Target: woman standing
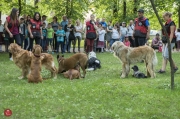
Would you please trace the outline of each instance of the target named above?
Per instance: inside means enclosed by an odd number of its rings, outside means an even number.
[[[82,35],[83,32],[81,24],[80,26],[80,22],[78,19],[76,22],[75,31],[75,35],[76,39],[74,43],[73,51],[75,52],[76,40],[78,40],[78,52],[80,52],[80,44],[82,37],[81,33]]]
[[[169,12],[165,12],[163,15],[164,20],[166,21],[165,26],[166,30],[168,34],[171,45],[171,51],[175,45],[176,39],[175,32],[176,26],[174,22],[171,18],[172,14]],[[162,67],[159,71],[158,73],[165,73],[167,63],[169,59],[169,56],[168,45],[169,44],[165,43],[163,45],[163,51],[162,49],[163,53],[162,51],[163,58]],[[175,64],[173,60],[174,73],[178,70],[177,66]],[[165,34],[162,30],[163,35],[165,35]]]
[[[33,43],[35,39],[35,44],[41,45],[40,44],[42,38],[43,40],[42,29],[42,25],[40,13],[36,12],[35,13],[33,19],[30,19],[30,21],[28,25],[28,29],[30,37],[30,45],[29,50],[32,50],[33,46]]]
[[[72,40],[74,42],[75,42],[74,28],[74,25],[70,24],[72,23],[72,20],[70,19],[68,19],[68,23],[69,24],[65,25],[66,39],[66,42],[64,52],[67,48],[67,52],[70,53],[71,45]],[[73,51],[75,54],[74,48]],[[74,45],[74,43],[72,44]]]
[[[5,28],[6,32],[6,36],[9,40],[10,45],[12,43],[14,43],[14,38],[15,40],[15,41],[20,47],[21,45],[21,41],[19,33],[19,23],[18,18],[19,14],[19,10],[15,8],[13,8],[11,12],[10,16],[6,17]],[[10,52],[9,55],[10,60],[14,60],[12,59],[12,55]]]
[[[54,33],[58,30],[58,26],[59,26],[58,20],[56,16],[53,17],[53,22],[51,24],[52,28],[54,31]],[[57,48],[57,37],[55,33],[54,35],[53,42],[53,50],[55,51],[59,50]],[[53,53],[53,52],[52,51],[52,53]]]

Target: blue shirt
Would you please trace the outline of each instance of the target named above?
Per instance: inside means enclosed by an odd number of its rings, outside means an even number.
[[[106,29],[107,25],[106,22],[101,22],[103,28],[104,26]]]
[[[47,35],[47,29],[46,28],[42,28],[42,33],[45,38]]]
[[[59,28],[56,32],[57,37],[57,41],[59,41],[63,42],[64,41],[65,31],[63,30],[59,30]]]
[[[65,29],[65,25],[69,24],[68,23],[67,19],[66,21],[62,21],[61,24],[61,26],[63,27],[63,31]]]
[[[148,20],[149,19],[145,20],[145,26],[148,27],[150,25]]]

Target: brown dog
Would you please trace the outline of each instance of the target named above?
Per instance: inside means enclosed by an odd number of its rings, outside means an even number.
[[[59,64],[58,73],[62,73],[62,71],[65,71],[63,70],[68,71],[70,69],[74,69],[78,63],[83,71],[83,77],[85,77],[87,65],[88,58],[86,54],[84,53],[77,53],[75,54],[69,58],[66,58],[65,60],[64,56],[61,56],[57,55],[57,59]]]
[[[23,49],[18,45],[15,43],[11,43],[9,47],[8,48],[9,52],[11,52],[12,53],[13,61],[22,71],[22,75],[19,77],[18,78],[20,79],[25,78],[28,74],[30,70],[31,61],[32,57],[33,56],[31,51],[28,51]],[[46,67],[45,68],[51,71],[51,77],[52,77],[56,78],[57,70],[55,66],[54,60],[52,55],[51,55],[47,53],[41,53],[42,56],[43,54],[44,59],[42,61],[42,65]],[[34,50],[33,51],[34,53]]]
[[[80,70],[80,66],[78,65],[74,68],[76,69],[70,69],[67,71],[63,73],[63,74],[65,78],[69,78],[70,80],[74,79],[78,79],[81,78]]]
[[[43,78],[42,80],[41,71],[41,61],[45,58],[41,55],[42,47],[39,45],[35,45],[33,49],[33,54],[31,62],[30,71],[29,75],[28,76],[28,82],[31,83],[35,83],[42,82]]]

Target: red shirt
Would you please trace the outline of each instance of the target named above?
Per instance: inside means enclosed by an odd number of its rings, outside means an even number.
[[[92,23],[91,24],[89,20],[87,23],[86,21],[86,31],[89,32],[96,32],[96,31],[93,24]]]
[[[128,47],[130,47],[130,42],[128,41],[124,41],[124,45]]]

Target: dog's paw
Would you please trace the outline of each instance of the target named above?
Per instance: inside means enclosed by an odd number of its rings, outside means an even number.
[[[126,76],[122,74],[120,77],[121,78],[126,78]]]
[[[19,76],[18,79],[23,79],[24,77],[23,76]]]

